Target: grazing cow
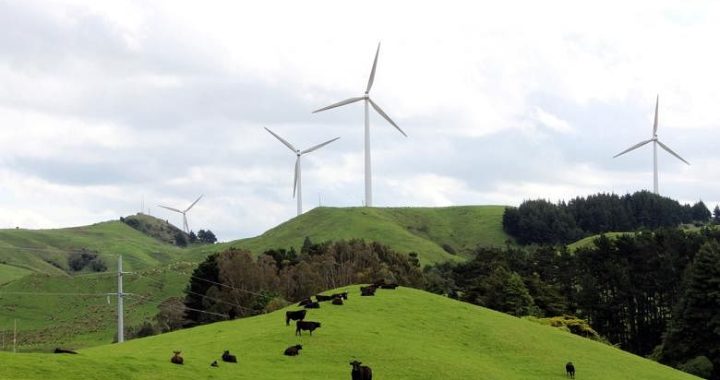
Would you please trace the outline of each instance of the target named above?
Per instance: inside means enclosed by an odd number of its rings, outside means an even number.
[[[315,295],[317,302],[331,301],[334,297],[335,296],[328,296],[317,294],[319,295]]]
[[[399,286],[397,283],[388,283],[381,285],[380,288],[385,289],[391,289],[393,290]]]
[[[362,363],[356,360],[349,363],[353,368],[351,372],[351,380],[372,380],[372,371],[370,367],[365,366],[361,366]]]
[[[575,368],[572,362],[568,362],[565,367],[566,369],[566,374],[568,378],[574,379],[575,377]]]
[[[59,354],[76,354],[78,353],[72,350],[64,349],[60,348],[56,348],[54,351],[54,353]]]
[[[321,327],[321,323],[319,322],[305,321],[297,321],[296,324],[296,335],[302,335],[301,332],[302,330],[306,330],[310,331],[310,335],[312,336],[312,332],[316,329]]]
[[[331,297],[335,298],[339,298],[338,297],[343,299],[346,300],[348,299],[348,292],[347,291],[340,293],[336,293],[332,295],[331,296]]]
[[[360,287],[361,292],[361,296],[374,296],[377,288],[374,286],[367,286],[365,287]]]
[[[227,349],[222,355],[222,360],[225,362],[233,363],[237,363],[237,359],[235,355],[231,355]]]
[[[341,297],[337,297],[333,299],[332,304],[335,305],[343,305],[343,299]]]
[[[219,367],[218,362],[217,364],[217,360],[216,360],[212,362],[210,366],[213,367]]]
[[[299,350],[303,349],[302,345],[294,345],[296,346],[291,346],[287,348],[284,352],[284,355],[289,356],[296,356],[299,354]]]
[[[287,311],[286,314],[286,326],[289,325],[290,320],[302,320],[306,317],[307,310],[299,310],[297,311]]]
[[[304,305],[304,308],[309,309],[319,309],[320,307],[320,306],[319,302],[311,302],[309,303]]]
[[[305,299],[304,299],[298,303],[298,306],[304,306],[312,302],[311,298],[307,298]]]
[[[172,351],[174,352],[174,356],[171,359],[171,363],[181,365],[183,365],[184,361],[183,357],[180,356],[181,351]]]

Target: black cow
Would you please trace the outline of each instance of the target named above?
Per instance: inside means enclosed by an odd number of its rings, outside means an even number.
[[[216,360],[212,362],[210,366],[213,367],[219,367],[218,362],[217,364],[217,360]]]
[[[393,290],[399,286],[397,283],[388,283],[381,285],[380,288],[385,289],[391,289]]]
[[[312,336],[312,332],[316,329],[321,327],[321,323],[319,322],[305,321],[297,321],[296,324],[296,335],[302,335],[301,331],[306,330],[310,331],[310,335]]]
[[[287,311],[286,314],[286,326],[289,325],[290,320],[302,320],[306,317],[307,310],[299,310],[297,311]]]
[[[360,287],[361,292],[361,296],[374,296],[377,288],[374,286],[367,286],[365,287]]]
[[[572,362],[568,362],[565,367],[566,369],[566,374],[568,378],[574,379],[575,377],[575,368]]]
[[[343,299],[346,300],[348,299],[348,292],[347,291],[340,293],[336,293],[332,295],[331,296],[331,297],[335,298],[339,298],[338,297]]]
[[[349,363],[353,368],[351,372],[351,380],[372,380],[372,371],[370,367],[365,366],[361,366],[362,363],[356,360]]]
[[[331,301],[334,297],[335,296],[328,296],[317,294],[319,295],[315,295],[317,302]]]
[[[314,302],[310,299],[312,298],[307,298],[305,299],[304,299],[298,303],[298,306],[304,306],[308,304]]]
[[[76,354],[78,353],[72,350],[64,349],[60,348],[56,348],[54,351],[54,353],[59,354]]]
[[[343,299],[341,297],[337,297],[333,299],[332,304],[335,305],[343,305]]]
[[[180,356],[181,352],[182,351],[174,351],[174,355],[171,359],[171,363],[181,365],[183,365],[184,361],[184,359]]]
[[[231,355],[227,349],[222,355],[222,357],[221,357],[224,362],[235,363],[237,363],[237,359],[235,355]]]
[[[299,354],[299,350],[303,349],[302,345],[294,345],[296,346],[291,346],[287,348],[284,352],[284,355],[289,356],[296,356]]]
[[[311,302],[309,303],[304,305],[304,308],[309,309],[319,309],[320,307],[320,306],[319,302]]]

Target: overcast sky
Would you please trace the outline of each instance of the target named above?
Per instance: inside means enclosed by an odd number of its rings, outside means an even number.
[[[292,191],[293,154],[264,130],[266,126],[302,149],[340,135],[339,140],[303,158],[303,189],[305,210],[318,206],[361,206],[363,201],[363,108],[361,102],[315,115],[312,110],[364,92],[377,43],[382,43],[372,97],[410,136],[406,138],[376,114],[370,116],[375,206],[517,205],[524,199],[544,198],[554,201],[600,192],[624,193],[652,188],[652,149],[650,145],[613,160],[612,156],[637,142],[651,138],[655,95],[660,94],[659,138],[693,165],[689,166],[659,151],[660,193],[687,203],[703,199],[712,209],[720,199],[720,102],[719,3],[710,1],[483,2],[295,1],[214,2],[146,1],[0,1],[0,228],[52,228],[88,224],[137,213],[143,200],[147,212],[182,226],[181,216],[159,208],[158,203],[183,209],[201,194],[206,195],[189,214],[191,229],[210,228],[222,241],[253,236],[296,215]]]

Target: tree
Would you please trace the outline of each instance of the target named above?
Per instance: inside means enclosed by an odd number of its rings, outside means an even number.
[[[218,241],[217,240],[216,236],[214,234],[211,230],[202,230],[202,229],[198,231],[198,235],[197,236],[200,242],[207,244],[213,244]]]
[[[183,232],[181,231],[177,231],[174,236],[175,245],[179,246],[180,247],[186,247],[188,244],[188,239],[187,235]]]
[[[691,211],[693,221],[705,222],[709,220],[711,216],[710,212],[706,206],[703,201],[700,201],[693,205]]]
[[[189,243],[196,243],[198,240],[198,238],[196,234],[192,231],[189,234],[188,239],[189,237]]]
[[[720,224],[720,206],[718,205],[715,206],[713,213],[713,219],[716,224]]]
[[[717,313],[720,308],[720,244],[716,241],[710,241],[702,246],[689,269],[686,275],[686,284],[684,295],[676,309],[671,326],[662,347],[661,361],[675,365],[686,363],[699,356],[706,356],[712,363],[714,367],[711,378],[716,379],[720,378],[720,318]]]

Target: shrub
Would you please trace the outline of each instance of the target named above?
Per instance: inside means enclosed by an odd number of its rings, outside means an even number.
[[[705,379],[710,378],[713,370],[713,365],[711,361],[705,356],[698,356],[678,366],[679,369],[683,371]]]

